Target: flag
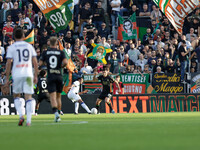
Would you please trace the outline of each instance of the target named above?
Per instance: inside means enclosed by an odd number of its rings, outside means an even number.
[[[72,81],[72,74],[75,68],[76,68],[72,60],[71,59],[70,55],[69,57],[65,50],[63,46],[59,40],[58,39],[59,47],[59,48],[62,52],[63,50],[68,61],[67,64],[66,68],[67,68],[69,72],[68,75],[66,75],[63,77],[64,81],[63,91],[67,94],[69,90],[70,85],[71,87]]]
[[[149,94],[156,94],[157,93],[150,83],[147,83],[146,86],[146,93]]]
[[[34,44],[34,28],[27,37],[25,37],[24,41],[28,42],[30,44]]]
[[[93,51],[86,56],[92,59],[95,59],[104,64],[108,64],[107,63],[105,59],[106,54],[112,52],[112,49],[105,47],[101,45],[92,43],[93,49]]]
[[[182,32],[182,30],[184,22],[185,17],[197,7],[200,5],[200,1],[198,0],[153,0],[155,4],[156,4],[169,20],[174,27],[180,35]]]
[[[119,15],[118,17],[119,19],[119,23],[120,25],[118,29],[118,39],[128,40],[131,39],[137,39],[137,30],[136,19],[136,15],[134,12],[131,17],[127,19],[125,19]]]
[[[34,0],[34,1],[43,13],[45,16],[49,21],[51,25],[54,29],[57,33],[58,32],[67,28],[68,24],[72,19],[72,17],[74,9],[74,5],[73,0],[54,0],[48,1],[50,0]]]

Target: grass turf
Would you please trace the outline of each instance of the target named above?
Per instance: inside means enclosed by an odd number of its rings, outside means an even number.
[[[200,130],[200,113],[196,112],[187,112],[183,113],[152,113],[130,114],[105,114],[95,115],[81,114],[77,115],[67,114],[61,116],[62,120],[60,123],[53,123],[54,115],[43,115],[33,116],[32,121],[32,127],[25,127],[27,126],[20,127],[17,126],[18,120],[18,116],[0,116],[0,150],[21,150],[25,149],[30,150],[60,150],[64,149],[75,150],[126,150],[130,149],[145,150],[157,149],[162,150],[167,150],[171,149],[176,150],[181,150],[198,149],[200,146],[199,138]]]

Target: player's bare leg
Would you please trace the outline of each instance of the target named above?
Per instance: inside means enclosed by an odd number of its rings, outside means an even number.
[[[24,96],[26,101],[26,105],[27,119],[26,125],[29,126],[31,125],[31,121],[33,110],[34,112],[33,107],[34,109],[33,105],[35,105],[35,104],[34,100],[35,101],[32,97],[32,94],[25,94]]]
[[[96,104],[96,108],[99,114],[100,113],[100,109],[99,111],[100,107],[100,104],[102,100],[98,98],[97,99]]]
[[[14,104],[16,109],[19,114],[19,121],[18,125],[21,126],[23,126],[24,118],[22,110],[22,102],[20,98],[20,94],[13,94],[14,98]]]
[[[60,100],[57,100],[57,96],[56,92],[52,92],[51,94],[50,92],[50,100],[53,112],[55,115],[55,122],[59,122],[61,120],[58,112],[58,103],[56,103]]]
[[[58,113],[62,115],[64,115],[62,111],[61,112],[62,105],[61,96],[61,92],[60,95],[58,92],[57,94],[57,98],[58,102],[57,100],[58,108]],[[58,100],[59,99],[61,100]]]
[[[86,110],[88,114],[91,114],[91,112],[87,105],[86,105],[82,99],[78,100],[79,104]]]
[[[112,107],[110,100],[110,98],[106,97],[105,99],[105,103],[109,106],[111,113],[113,113],[114,115],[115,112]]]

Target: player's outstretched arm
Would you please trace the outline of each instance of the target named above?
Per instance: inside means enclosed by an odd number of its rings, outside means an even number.
[[[114,80],[114,82],[115,82],[119,92],[120,94],[121,91],[118,81]]]

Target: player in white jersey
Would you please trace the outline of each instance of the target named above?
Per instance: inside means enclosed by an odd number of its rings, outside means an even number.
[[[14,32],[15,43],[8,47],[6,58],[7,58],[6,71],[6,77],[7,81],[6,82],[8,86],[9,81],[8,81],[11,70],[11,66],[12,64],[13,93],[15,107],[20,117],[18,125],[22,127],[24,120],[24,118],[22,110],[22,103],[20,98],[22,93],[24,93],[24,97],[26,101],[26,105],[27,119],[26,125],[29,126],[31,125],[31,118],[33,110],[31,109],[35,108],[32,106],[35,104],[35,100],[31,97],[34,92],[33,87],[33,81],[36,85],[37,81],[38,65],[36,57],[36,53],[35,50],[32,45],[24,41],[24,33],[22,29],[16,29]],[[34,67],[34,74],[33,71],[33,65]]]
[[[87,93],[88,91],[89,90],[82,91],[84,92],[79,92],[80,87],[80,83],[81,84],[83,83],[83,79],[81,76],[78,80],[73,83],[69,92],[68,93],[68,98],[71,99],[72,102],[75,103],[75,114],[78,114],[79,104],[89,113],[87,114],[91,114],[91,112],[87,105],[86,105],[82,99],[79,94]]]

